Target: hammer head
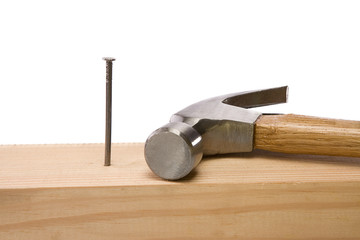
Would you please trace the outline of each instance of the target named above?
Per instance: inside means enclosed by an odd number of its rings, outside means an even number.
[[[253,150],[254,128],[255,123],[261,113],[247,109],[255,107],[264,106],[287,102],[288,86],[284,87],[252,91],[230,94],[209,99],[196,103],[174,114],[171,118],[169,123],[154,131],[148,138],[145,144],[145,158],[148,165],[155,174],[165,179],[172,180],[180,179],[190,173],[190,171],[198,165],[204,155],[209,155],[242,152],[250,152]]]

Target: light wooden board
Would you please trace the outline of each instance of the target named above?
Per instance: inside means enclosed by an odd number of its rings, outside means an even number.
[[[113,144],[112,167],[103,167],[104,144],[58,145],[34,145],[0,146],[0,239],[177,239],[360,239],[360,158],[354,158],[278,154],[263,151],[206,158],[189,177],[177,182],[163,181],[151,173],[143,159],[143,143]]]

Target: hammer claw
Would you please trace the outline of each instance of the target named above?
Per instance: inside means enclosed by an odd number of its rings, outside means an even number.
[[[222,101],[223,103],[239,107],[246,108],[251,108],[272,105],[282,103],[286,103],[288,96],[288,86],[284,86],[282,87],[260,90],[245,92],[229,96]]]

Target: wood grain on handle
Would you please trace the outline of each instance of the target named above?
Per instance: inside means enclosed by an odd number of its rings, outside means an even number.
[[[354,121],[322,118],[298,115],[289,114],[287,115],[263,115],[256,121],[254,143],[255,148],[277,152],[303,154],[331,155],[336,156],[341,156],[360,157],[360,121]]]

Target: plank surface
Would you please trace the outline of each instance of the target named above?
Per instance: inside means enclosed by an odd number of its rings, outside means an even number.
[[[297,155],[289,155],[258,151],[252,153],[227,155],[203,159],[196,171],[182,181],[173,182],[164,181],[153,175],[146,165],[143,155],[143,143],[113,144],[112,167],[103,167],[104,144],[56,145],[34,145],[0,146],[0,239],[256,239],[360,239],[360,158],[355,158]]]
[[[123,144],[113,144],[112,152],[112,165],[108,167],[103,167],[104,149],[104,144],[76,144],[54,145],[26,145],[0,146],[0,189],[31,188],[58,187],[82,187],[105,186],[162,185],[171,185],[189,182],[193,184],[202,183],[212,184],[227,183],[277,183],[284,182],[288,183],[307,182],[337,182],[360,181],[360,158],[334,157],[301,155],[281,154],[262,151],[256,151],[252,153],[231,154],[204,158],[198,167],[184,180],[175,182],[165,181],[154,175],[147,166],[143,154],[144,143],[125,143]]]

